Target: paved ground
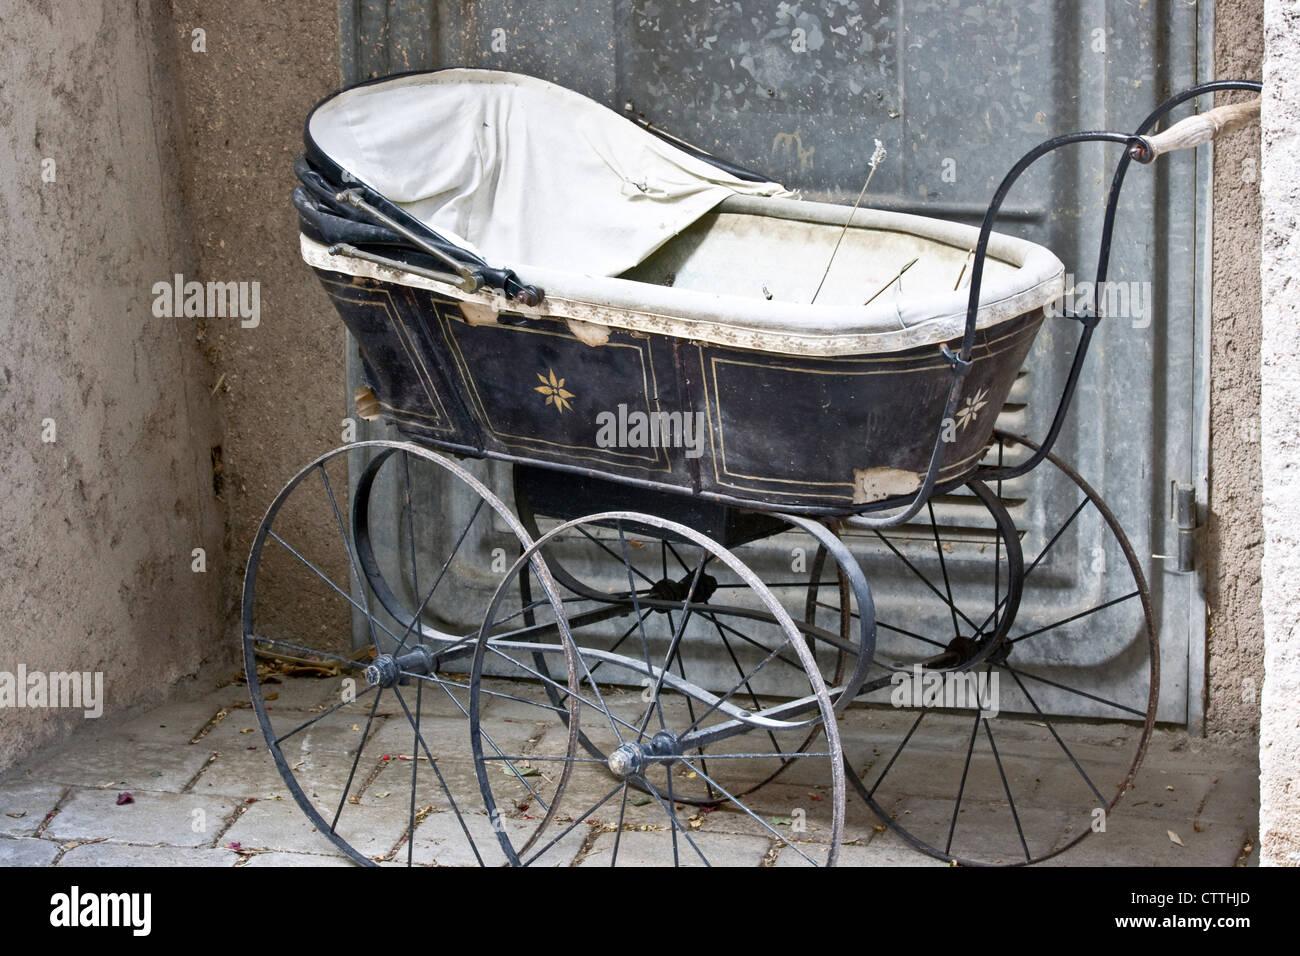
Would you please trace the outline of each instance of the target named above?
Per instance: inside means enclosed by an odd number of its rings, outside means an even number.
[[[299,808],[275,767],[241,684],[231,684],[112,726],[94,722],[59,750],[47,753],[0,778],[0,865],[330,866],[351,864]],[[557,792],[557,764],[544,761],[548,748],[563,747],[563,729],[535,720],[537,709],[504,693],[511,685],[502,681],[503,692],[485,708],[484,728],[501,754],[527,754],[506,767],[498,760],[489,776],[512,846],[548,865],[588,865],[672,862],[675,833],[681,862],[787,866],[826,858],[831,788],[824,763],[811,756],[751,796],[741,796],[748,761],[716,759],[696,769],[740,799],[713,809],[681,804],[671,824],[664,803],[634,791],[597,805],[611,783],[606,769],[594,761],[576,766],[550,821],[538,809]],[[463,719],[454,705],[424,697],[422,728],[446,786],[438,785],[400,707],[415,708],[414,691],[372,706],[366,697],[335,712],[336,681],[287,677],[270,688],[278,735],[309,724],[286,740],[285,757],[324,818],[339,812],[338,828],[362,855],[392,865],[500,863],[505,857],[484,811]],[[931,721],[889,771],[895,791],[876,793],[884,809],[913,831],[939,835],[958,830],[957,846],[972,859],[1016,859],[1021,844],[1003,786],[1017,795],[1014,820],[1032,846],[1036,830],[1051,832],[1060,809],[1073,800],[1086,810],[1092,800],[1042,722],[992,721],[1004,782],[987,751],[961,782],[970,724],[967,717]],[[1256,858],[1257,768],[1252,759],[1223,745],[1157,730],[1136,786],[1098,832],[1045,865],[1250,865]],[[913,849],[849,790],[841,865],[945,865]],[[903,714],[855,708],[841,722],[846,751],[869,781],[877,778],[906,732]],[[1076,759],[1105,773],[1123,766],[1132,745],[1132,730],[1074,723],[1061,731]],[[702,778],[682,767],[674,797],[685,801]],[[636,711],[638,694],[616,693],[610,707]],[[968,796],[954,825],[952,795],[959,785]],[[412,772],[418,781],[416,801],[410,799]]]

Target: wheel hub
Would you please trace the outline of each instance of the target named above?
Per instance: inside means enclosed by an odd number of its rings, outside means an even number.
[[[668,730],[662,730],[645,742],[625,742],[611,752],[607,760],[607,766],[617,779],[640,775],[648,762],[654,761],[659,758],[680,756],[681,750],[676,734]],[[668,764],[672,761],[660,761]]]
[[[928,669],[961,669],[978,658],[991,664],[1002,664],[1009,658],[1012,648],[1011,642],[1004,636],[997,639],[997,643],[981,658],[979,656],[984,649],[989,646],[987,640],[979,641],[963,635],[958,635],[949,642],[943,652],[921,661],[921,665]]]
[[[432,650],[424,645],[418,645],[406,653],[396,657],[390,654],[381,654],[365,669],[364,676],[370,686],[387,688],[399,683],[405,683],[408,675],[425,675],[433,672],[435,662]]]
[[[652,599],[682,603],[691,595],[693,603],[707,603],[717,589],[718,583],[714,577],[706,573],[701,573],[692,594],[691,587],[694,575],[688,574],[676,581],[666,578],[661,579],[653,585],[648,595]],[[670,609],[657,607],[656,613],[665,613]]]

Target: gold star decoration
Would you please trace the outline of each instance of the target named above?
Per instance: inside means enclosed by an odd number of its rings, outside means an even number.
[[[956,417],[958,428],[963,429],[974,421],[981,411],[988,403],[987,398],[988,394],[987,389],[980,389],[976,395],[967,397],[964,406],[958,410]]]
[[[545,396],[545,404],[553,404],[560,413],[573,409],[568,400],[574,398],[574,394],[564,388],[565,379],[556,377],[553,369],[548,368],[548,375],[536,374],[542,385],[533,389]]]

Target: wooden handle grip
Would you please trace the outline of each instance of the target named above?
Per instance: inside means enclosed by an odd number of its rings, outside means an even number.
[[[1185,119],[1156,135],[1147,137],[1146,141],[1151,150],[1150,161],[1163,154],[1177,150],[1197,147],[1212,140],[1221,133],[1229,133],[1259,118],[1261,101],[1258,97],[1252,101],[1221,106]]]

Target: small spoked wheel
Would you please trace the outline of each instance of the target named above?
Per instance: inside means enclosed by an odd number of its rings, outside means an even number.
[[[357,863],[498,865],[504,861],[483,808],[465,744],[470,696],[467,674],[483,610],[504,573],[505,559],[494,573],[489,555],[496,548],[513,557],[532,542],[508,508],[469,472],[445,458],[413,444],[374,441],[338,448],[305,467],[275,498],[257,532],[247,565],[243,595],[243,647],[252,703],[285,787],[318,831]],[[516,750],[529,736],[525,729],[496,723],[483,729],[486,752]]]
[[[854,546],[876,588],[880,647],[863,698],[871,708],[867,743],[848,752],[850,782],[888,827],[925,854],[964,865],[1021,865],[1046,860],[1106,827],[1106,819],[1133,782],[1154,724],[1160,666],[1149,592],[1139,559],[1113,514],[1093,488],[1062,460],[1049,454],[1033,475],[1069,506],[1062,516],[1021,540],[1004,503],[1024,491],[972,481],[969,495],[932,506],[920,527],[863,536]],[[1001,435],[993,453],[1000,459],[1019,445],[1036,450],[1028,441]],[[880,585],[893,574],[891,592]]]
[[[483,622],[471,670],[470,735],[482,797],[505,854],[512,864],[651,865],[771,864],[833,865],[843,830],[843,763],[833,703],[807,633],[736,555],[688,527],[642,513],[608,512],[566,522],[546,532],[515,564],[526,586],[497,588]],[[527,746],[512,754],[493,754],[483,743],[479,705],[495,693],[511,699],[517,718],[536,729]]]

